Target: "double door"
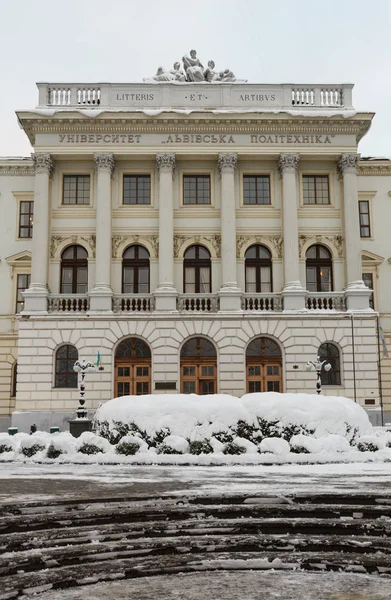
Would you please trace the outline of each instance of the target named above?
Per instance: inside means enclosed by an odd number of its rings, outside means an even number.
[[[181,393],[188,394],[192,393],[200,395],[213,394],[217,392],[217,367],[216,363],[193,363],[189,362],[188,364],[181,363]]]
[[[151,367],[150,363],[123,361],[117,361],[115,368],[115,396],[117,397],[129,395],[143,395],[151,393]]]
[[[266,363],[260,362],[252,362],[247,364],[246,368],[247,390],[248,393],[261,392],[282,392],[282,364],[275,362]]]

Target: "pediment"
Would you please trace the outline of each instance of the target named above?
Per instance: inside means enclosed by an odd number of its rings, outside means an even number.
[[[365,250],[361,252],[362,257],[362,261],[374,266],[378,266],[379,265],[385,260],[382,256],[372,253],[368,251]]]
[[[8,264],[12,267],[21,266],[30,266],[31,264],[31,252],[29,251],[23,251],[8,257],[5,259],[7,263]]]

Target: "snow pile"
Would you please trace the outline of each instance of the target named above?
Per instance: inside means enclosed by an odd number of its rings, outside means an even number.
[[[278,455],[282,455],[286,454],[290,452],[290,447],[289,443],[285,440],[281,438],[264,438],[259,445],[260,452],[267,452]]]

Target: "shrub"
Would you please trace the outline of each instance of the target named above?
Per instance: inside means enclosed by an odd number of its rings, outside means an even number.
[[[364,452],[368,451],[372,452],[376,452],[379,450],[379,446],[374,442],[369,442],[359,441],[357,444],[357,448],[360,452]]]
[[[182,454],[183,453],[170,446],[164,443],[160,443],[156,448],[157,455],[158,454],[178,455]]]
[[[51,443],[48,448],[47,451],[46,456],[47,454],[47,458],[54,459],[58,458],[61,455],[65,453],[61,450],[62,449],[57,448]]]
[[[21,452],[24,456],[29,457],[31,457],[37,453],[37,452],[45,450],[45,446],[38,443],[35,443],[35,444],[27,446],[22,446],[21,448]]]
[[[214,438],[220,442],[224,444],[232,443],[235,436],[231,433],[228,431],[222,431],[218,432],[215,432],[213,435]]]
[[[301,453],[305,454],[309,454],[309,451],[306,447],[298,445],[294,445],[293,447],[292,445],[290,451],[293,453],[301,454]]]
[[[83,454],[90,455],[101,453],[104,451],[94,443],[84,442],[78,449],[77,451]]]
[[[237,444],[233,442],[228,442],[225,446],[223,450],[223,454],[228,455],[240,455],[246,453],[246,448]]]
[[[260,444],[259,443],[259,448],[260,452],[267,452],[278,455],[285,454],[290,452],[290,446],[288,442],[281,438],[272,437],[274,438],[264,438]]]
[[[116,449],[116,453],[119,454],[125,455],[127,456],[134,455],[139,451],[140,447],[138,443],[122,441],[117,444]]]
[[[0,446],[0,454],[6,452],[10,452],[13,450],[13,446],[11,444],[5,443],[1,443]]]
[[[189,450],[190,454],[198,455],[203,454],[209,454],[213,453],[213,448],[211,444],[207,439],[200,441],[189,441]]]
[[[259,428],[242,420],[239,420],[236,426],[235,430],[236,436],[246,439],[251,442],[255,444],[259,443],[262,438],[262,434],[259,430]]]

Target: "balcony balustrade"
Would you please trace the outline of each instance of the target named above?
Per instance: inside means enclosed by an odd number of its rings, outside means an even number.
[[[248,311],[263,312],[278,312],[282,311],[282,299],[280,294],[272,293],[258,293],[250,294],[252,293],[247,293],[242,296],[242,310]]]
[[[122,313],[147,312],[151,312],[155,309],[155,304],[154,297],[150,294],[146,295],[132,294],[122,294],[120,295],[115,295],[113,298],[113,312],[117,313],[124,312]]]
[[[178,297],[177,303],[177,307],[179,312],[201,313],[206,313],[217,312],[219,309],[219,299],[217,295],[213,294],[183,294]]]
[[[346,311],[346,300],[343,292],[332,292],[309,293],[308,291],[306,302],[306,308],[311,311],[312,310],[317,310],[328,311],[332,310],[339,311]]]
[[[48,297],[48,313],[86,313],[89,309],[90,303],[88,295],[84,294],[61,294],[53,295],[53,294]]]

